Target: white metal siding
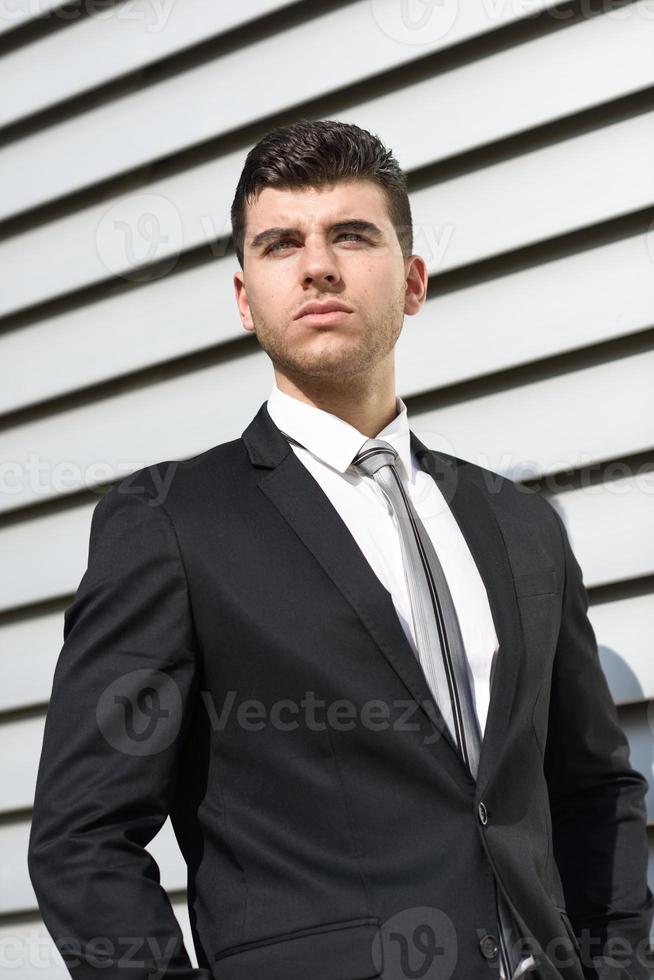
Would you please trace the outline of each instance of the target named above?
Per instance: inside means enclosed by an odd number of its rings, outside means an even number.
[[[229,207],[244,158],[255,141],[280,121],[301,116],[352,121],[381,135],[409,175],[416,250],[427,259],[431,276],[428,301],[418,318],[407,318],[397,349],[398,392],[408,401],[414,429],[426,442],[519,479],[540,481],[564,517],[588,589],[601,658],[632,749],[632,762],[653,781],[654,472],[651,420],[654,416],[654,3],[642,0],[592,17],[547,0],[518,3],[443,0],[422,30],[400,21],[396,0],[250,0],[246,8],[197,0],[153,4],[137,0],[57,25],[55,1],[0,2],[0,90],[5,94],[0,107],[0,565],[0,864],[0,948],[15,980],[68,976],[40,921],[25,859],[34,784],[54,666],[61,646],[63,615],[85,569],[91,513],[103,484],[155,460],[186,457],[241,434],[273,383],[270,362],[238,320],[231,279],[237,261],[227,250]],[[185,871],[168,821],[151,844],[194,960],[184,899]],[[144,209],[159,215],[168,237],[152,253],[129,249],[112,231],[115,220],[131,226]],[[648,796],[651,885],[654,889],[654,787]],[[45,477],[36,478],[33,461],[45,464]]]

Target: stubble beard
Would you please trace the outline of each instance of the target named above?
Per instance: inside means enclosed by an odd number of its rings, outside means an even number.
[[[288,376],[298,380],[305,378],[340,381],[366,374],[393,349],[401,332],[403,320],[404,292],[400,299],[389,305],[383,316],[372,320],[365,313],[351,314],[365,318],[363,330],[357,324],[355,341],[343,334],[348,330],[348,325],[319,329],[307,343],[289,342],[289,331],[281,331],[267,323],[264,316],[253,317],[257,339],[275,367]]]

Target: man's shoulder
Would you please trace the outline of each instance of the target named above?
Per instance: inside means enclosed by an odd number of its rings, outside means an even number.
[[[247,470],[248,457],[243,441],[240,437],[211,447],[190,457],[158,460],[136,469],[114,483],[104,495],[113,497],[132,494],[170,509],[175,509],[180,506],[192,506],[193,502],[208,494],[221,494],[226,487],[242,480]]]
[[[461,482],[473,486],[482,494],[499,520],[509,520],[544,521],[551,524],[555,523],[558,515],[555,507],[550,501],[547,494],[531,483],[515,479],[474,461],[438,450],[436,454],[446,461],[451,477],[453,493]]]
[[[519,574],[521,569],[533,573],[538,563],[550,569],[559,568],[563,553],[561,545],[563,523],[556,507],[541,490],[475,462],[443,453],[448,456],[447,464],[452,473],[454,494],[461,485],[469,495],[471,486],[473,497],[467,496],[466,512],[472,520],[496,522],[514,567],[514,573]]]

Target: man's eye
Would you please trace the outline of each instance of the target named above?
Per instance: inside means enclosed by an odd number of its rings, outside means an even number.
[[[266,256],[270,252],[274,252],[283,245],[290,245],[291,243],[290,238],[283,238],[268,247],[266,250]]]
[[[266,250],[266,254],[275,250],[279,247],[291,243],[290,240],[280,240],[280,241],[272,245]]]
[[[291,240],[280,240],[272,245],[266,250],[266,254],[275,251],[279,248],[286,245],[293,244]],[[337,238],[348,237],[353,237],[364,242],[365,237],[357,233],[348,233],[344,232],[338,234]]]

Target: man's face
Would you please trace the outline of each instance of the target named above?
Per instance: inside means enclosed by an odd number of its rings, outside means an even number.
[[[318,188],[285,190],[265,188],[253,204],[248,205],[244,246],[244,269],[233,276],[237,301],[245,329],[254,330],[261,345],[276,366],[291,376],[339,380],[366,372],[391,351],[402,329],[406,298],[406,264],[380,188],[369,180],[352,180]],[[296,316],[307,302],[335,299],[345,304],[353,311],[331,318],[331,322]],[[365,221],[367,226],[344,224]]]

